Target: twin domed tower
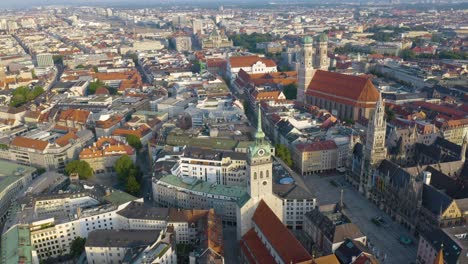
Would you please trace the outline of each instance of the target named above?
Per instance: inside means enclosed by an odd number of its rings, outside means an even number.
[[[313,38],[309,36],[305,36],[302,41],[302,48],[299,56],[297,69],[298,71],[298,78],[297,101],[305,101],[305,92],[311,81],[313,77],[316,70],[328,70],[330,64],[330,60],[327,55],[328,36],[324,32],[315,39],[315,44]]]

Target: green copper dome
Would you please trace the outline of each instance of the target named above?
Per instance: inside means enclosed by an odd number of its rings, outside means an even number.
[[[323,33],[321,34],[320,34],[319,38],[319,42],[328,42],[328,38],[327,34]]]
[[[308,36],[304,36],[302,41],[304,45],[305,44],[312,44],[313,42],[313,41],[312,37]]]

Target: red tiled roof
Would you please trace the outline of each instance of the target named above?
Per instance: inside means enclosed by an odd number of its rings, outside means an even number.
[[[357,76],[354,76],[319,70],[317,70],[308,87],[307,95],[313,96],[346,104],[366,106],[368,102],[370,106],[374,107],[379,97],[379,92],[372,83],[370,79]]]
[[[275,62],[273,60],[259,57],[259,56],[254,55],[252,56],[243,56],[233,57],[229,58],[229,61],[232,69],[233,68],[248,67],[253,65],[254,64],[259,61],[263,62],[267,67],[275,67],[277,66]]]
[[[454,106],[452,107],[444,105],[439,105],[427,102],[419,101],[417,102],[412,102],[411,105],[413,106],[425,108],[433,111],[448,115],[454,117],[464,117],[467,113],[465,112],[454,108],[459,106]]]
[[[49,142],[47,141],[33,139],[20,136],[17,136],[12,140],[11,145],[13,146],[25,148],[29,148],[38,150],[42,151],[48,146]]]
[[[90,112],[86,110],[72,109],[66,109],[68,110],[64,110],[60,113],[59,120],[60,121],[65,121],[65,120],[77,122],[82,123],[86,123],[87,120],[90,114]]]
[[[143,124],[138,128],[135,130],[132,129],[118,128],[113,131],[112,135],[118,136],[122,136],[133,135],[140,137],[140,138],[146,135],[151,132],[151,129],[147,126]]]
[[[109,90],[105,87],[99,87],[97,90],[96,88],[95,95],[108,95],[110,94]]]
[[[109,137],[102,137],[97,140],[94,145],[89,147],[82,150],[79,155],[80,159],[92,159],[98,157],[113,156],[128,155],[132,155],[136,152],[132,147],[117,140]]]
[[[79,138],[74,132],[70,132],[55,140],[55,143],[62,147],[65,146],[70,143],[70,140],[75,139],[75,140]]]
[[[332,140],[326,140],[328,141],[323,141],[308,143],[301,144],[297,144],[295,147],[301,152],[308,152],[325,150],[336,149],[337,147],[336,143]]]
[[[278,99],[279,96],[281,92],[279,91],[257,91],[259,90],[252,92],[252,97],[256,100],[273,100]]]
[[[261,200],[253,216],[253,222],[255,223],[283,261],[285,263],[298,263],[311,260],[313,259],[300,243],[283,224],[263,200]]]
[[[468,125],[468,118],[464,118],[466,119],[449,120],[442,124],[442,128],[452,128],[463,127]]]
[[[225,59],[219,58],[211,58],[206,60],[207,67],[225,67],[227,63]]]
[[[243,236],[240,242],[242,251],[244,255],[248,259],[249,263],[276,263],[276,262],[260,239],[255,232],[253,228],[252,228]]]

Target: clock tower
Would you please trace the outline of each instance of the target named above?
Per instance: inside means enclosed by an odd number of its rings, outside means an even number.
[[[265,139],[265,135],[262,129],[261,113],[261,109],[259,106],[258,113],[258,119],[257,130],[255,134],[255,143],[250,146],[248,150],[247,170],[248,174],[247,182],[248,192],[251,198],[258,198],[264,195],[272,193],[272,146]]]
[[[238,202],[237,213],[236,211],[237,223],[237,236],[238,240],[253,227],[252,218],[255,211],[260,201],[264,201],[279,219],[283,219],[283,201],[273,193],[272,155],[274,151],[273,148],[265,138],[265,135],[262,128],[261,110],[259,106],[258,113],[258,120],[257,129],[255,135],[255,142],[248,148],[247,163],[247,180],[246,197]]]

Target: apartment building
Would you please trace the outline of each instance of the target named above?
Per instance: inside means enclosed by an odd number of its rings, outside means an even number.
[[[178,233],[174,238],[174,242],[198,246],[199,231],[207,229],[201,225],[208,225],[207,217],[214,217],[214,211],[204,210],[187,210],[151,207],[145,205],[134,197],[123,192],[104,190],[100,186],[96,185],[77,193],[73,192],[38,197],[26,200],[19,204],[16,213],[10,216],[6,224],[6,230],[19,223],[29,225],[31,243],[37,253],[38,258],[42,260],[58,257],[69,253],[71,242],[78,237],[86,238],[93,232],[100,230],[114,231],[119,230],[145,230],[149,232],[156,230],[164,230],[169,227]],[[105,252],[108,259],[113,253],[113,249]],[[116,249],[114,253],[122,252]]]
[[[245,72],[249,74],[258,73],[264,73],[277,72],[277,65],[273,60],[265,58],[260,57],[257,55],[250,56],[244,56],[230,57],[228,61],[226,74],[233,83],[236,78],[238,74],[241,69],[245,71]]]
[[[227,151],[218,151],[207,149],[191,147],[186,147],[177,162],[171,170],[172,174],[179,177],[188,177],[193,178],[213,184],[218,184],[232,186],[245,186],[246,182],[246,163],[247,155],[243,153]]]
[[[320,173],[337,169],[339,162],[339,154],[338,147],[334,140],[327,140],[325,141],[321,141],[309,143],[301,143],[294,145],[292,153],[292,157],[295,165],[301,175],[311,175],[315,173]]]
[[[329,204],[327,205],[322,205],[306,214],[304,220],[304,232],[311,237],[314,242],[321,250],[327,254],[333,254],[345,241],[347,239],[358,241],[364,245],[367,243],[367,237],[359,230],[358,226],[350,222],[349,218],[341,211],[341,206],[337,204]]]
[[[18,194],[25,191],[25,190],[36,175],[36,169],[28,166],[20,165],[11,162],[0,160],[0,166],[1,170],[0,175],[0,223],[5,221],[7,212],[10,206],[12,200],[15,199]]]
[[[40,167],[49,170],[53,169],[64,170],[67,161],[78,158],[79,151],[85,146],[89,144],[93,141],[94,137],[92,132],[88,130],[81,130],[76,132],[69,132],[65,134],[57,133],[49,131],[34,131],[23,136],[17,136],[11,141],[7,148],[0,149],[0,157],[4,159],[10,160],[24,165]]]
[[[236,213],[237,203],[249,198],[245,188],[237,186],[226,186],[213,184],[188,177],[182,178],[172,175],[168,175],[159,179],[153,179],[152,185],[154,201],[163,206],[188,209],[196,208],[205,210],[213,208],[217,214],[221,216],[225,224],[236,224]]]
[[[163,230],[98,230],[90,233],[86,240],[85,249],[87,262],[91,264],[106,263],[113,264],[122,263],[127,251],[130,250],[137,251],[146,248],[161,239],[164,234]],[[166,251],[164,254],[161,250],[162,256],[167,254],[175,256],[166,256],[166,258],[176,260],[175,249]],[[167,263],[176,263],[174,260]]]

